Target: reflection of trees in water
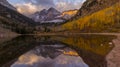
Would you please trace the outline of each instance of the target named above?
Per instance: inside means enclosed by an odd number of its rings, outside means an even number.
[[[55,37],[52,39],[60,39],[58,40],[64,43],[74,49],[75,49],[85,62],[86,63],[91,67],[107,67],[107,63],[106,58],[105,58],[107,54],[111,51],[114,46],[114,43],[113,45],[112,40],[116,37],[114,36],[101,36],[103,35],[99,36],[93,36],[87,35],[89,36],[85,35],[81,35],[83,36],[67,37],[63,38],[65,37]]]
[[[107,67],[107,62],[105,56],[102,56],[89,51],[87,51],[80,49],[76,49],[76,50],[80,56],[84,61],[85,63],[89,65],[89,67]]]
[[[63,45],[67,45],[72,48],[75,49],[85,62],[91,67],[107,67],[107,63],[105,58],[106,54],[108,54],[112,49],[114,47],[112,43],[110,46],[110,43],[114,37],[115,36],[85,36],[69,37],[64,37],[66,38],[62,37],[37,37],[33,36],[35,37],[30,36],[26,37],[24,36],[22,37],[18,37],[10,41],[5,42],[1,44],[0,49],[1,53],[0,51],[0,66],[7,67],[9,67],[9,65],[12,64],[13,61],[11,61],[16,59],[14,58],[17,58],[24,53],[30,50],[31,49],[33,49],[36,54],[39,55],[43,56],[44,57],[49,57],[53,59],[60,55],[63,51],[60,50],[64,50],[65,52],[66,46]],[[10,64],[5,64],[6,63],[10,62],[8,61],[12,62]],[[58,44],[57,45],[57,46],[54,45]],[[39,47],[34,47],[37,46]],[[3,66],[6,65],[8,66]],[[101,45],[102,43],[102,47]]]
[[[52,39],[60,39],[57,41],[60,41],[70,46],[75,47],[79,49],[81,49],[95,53],[101,55],[105,56],[107,54],[111,51],[114,46],[113,42],[111,41],[116,37],[114,36],[106,36],[102,35],[104,36],[100,35],[98,36],[92,35],[94,36],[86,35],[80,35],[82,36],[69,37],[63,38],[65,37],[55,37]]]
[[[0,55],[0,66],[1,66],[10,61],[15,59],[16,58],[17,58],[22,54],[33,48],[35,45],[33,45],[35,41],[32,37],[26,37],[22,36],[24,37],[18,37],[14,39],[13,39],[10,41],[5,42],[1,44],[0,45],[0,52],[1,50]],[[2,66],[5,67],[10,67],[8,66]]]
[[[13,59],[14,60],[24,53],[30,50],[31,49],[32,49],[36,46],[42,44],[46,44],[47,43],[47,39],[49,38],[45,37],[41,37],[37,38],[33,36],[22,36],[15,38],[10,41],[5,42],[1,44],[0,45],[0,66],[7,67],[9,67],[10,64],[5,64],[8,63],[10,60],[10,63]],[[48,44],[50,43],[54,43],[54,41],[51,42],[49,39]],[[3,65],[7,65],[8,66],[3,66]]]

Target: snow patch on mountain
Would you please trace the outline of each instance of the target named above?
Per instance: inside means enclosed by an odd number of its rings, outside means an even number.
[[[71,10],[62,12],[62,13],[57,10],[56,9],[51,7],[52,8],[47,9],[49,10],[44,9],[41,11],[35,13],[30,16],[30,19],[31,17],[34,21],[42,23],[58,23],[65,22],[65,21],[70,19],[76,14],[78,10],[77,9],[75,10]]]

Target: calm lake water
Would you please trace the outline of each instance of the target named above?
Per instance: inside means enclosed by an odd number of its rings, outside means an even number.
[[[117,38],[116,36],[96,35],[80,35],[78,36],[20,36],[0,43],[0,67],[108,67],[108,62],[110,62],[106,59],[108,54],[110,53],[115,46],[115,45],[113,42],[113,40]]]

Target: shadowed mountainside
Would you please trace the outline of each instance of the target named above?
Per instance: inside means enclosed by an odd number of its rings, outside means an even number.
[[[23,15],[19,13],[18,12],[11,9],[7,7],[2,5],[1,3],[0,5],[0,9],[3,9],[1,10],[0,11],[0,27],[2,27],[10,30],[14,32],[16,32],[22,34],[29,33],[33,33],[34,29],[35,31],[35,26],[37,25],[34,21]]]

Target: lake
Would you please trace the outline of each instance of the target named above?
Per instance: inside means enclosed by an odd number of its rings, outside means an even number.
[[[120,55],[119,50],[120,52],[120,36],[108,35],[85,35],[61,36],[36,36],[38,35],[33,36],[27,35],[29,36],[21,36],[7,40],[3,39],[5,38],[0,38],[1,39],[5,40],[0,43],[0,67],[120,67],[119,57]]]

